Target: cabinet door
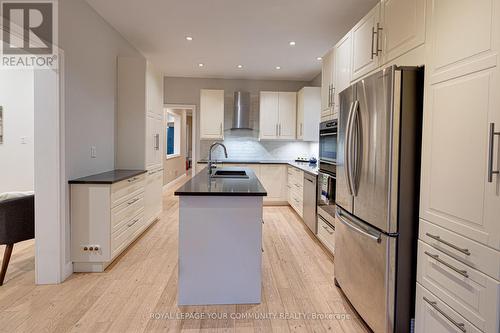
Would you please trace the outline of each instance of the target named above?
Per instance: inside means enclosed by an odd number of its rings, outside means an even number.
[[[287,176],[286,165],[260,165],[260,180],[267,192],[267,197],[264,197],[264,201],[271,202],[287,202],[286,190]]]
[[[304,89],[301,89],[297,94],[297,110],[296,131],[296,135],[298,140],[302,140],[303,138],[304,124]]]
[[[380,9],[380,4],[379,4],[369,12],[352,30],[353,47],[352,64],[352,79],[354,80],[374,70],[378,67],[379,59],[377,49],[377,23],[379,23]]]
[[[500,43],[500,25],[498,1],[488,0],[475,1],[459,0],[434,0],[432,10],[430,36],[428,70],[426,90],[422,161],[421,217],[431,222],[500,251],[500,182],[499,175],[493,175],[490,183],[488,179],[488,163],[490,159],[493,163],[492,169],[497,171],[500,166],[500,139],[495,135],[490,141],[490,127],[493,123],[497,132],[500,128],[500,70],[496,65]],[[464,26],[462,22],[474,22],[474,24]]]
[[[500,90],[498,67],[443,82],[430,86],[427,92],[428,98],[426,105],[426,120],[424,132],[422,170],[421,214],[422,218],[496,249],[500,251],[500,194],[498,189],[500,185],[500,177],[494,176],[492,182],[488,182],[487,172],[489,155],[494,159],[494,169],[498,169],[498,161],[500,153],[500,141],[495,138],[490,143],[489,132],[489,124],[495,124],[497,131],[500,127],[500,106],[498,94]],[[488,150],[493,145],[493,151]]]
[[[224,90],[210,90],[202,89],[200,92],[200,139],[223,139],[224,130],[223,126],[224,120]]]
[[[339,93],[341,92],[349,86],[351,81],[351,77],[352,37],[350,31],[347,35],[338,42],[335,48],[335,81],[334,103],[335,107],[339,106]]]
[[[278,128],[279,100],[279,96],[278,92],[260,92],[260,106],[259,137],[262,139],[276,139],[278,136]]]
[[[381,3],[382,28],[379,42],[381,43],[382,55],[384,64],[423,44],[425,40],[425,0],[383,0]]]
[[[282,139],[294,140],[296,137],[296,124],[297,102],[297,92],[279,92],[279,127],[278,125],[279,138]]]
[[[156,161],[155,142],[155,137],[154,137],[156,129],[155,118],[149,115],[147,116],[146,127],[147,125],[146,134],[146,165],[147,169],[151,168],[155,165]]]
[[[321,104],[322,116],[327,116],[331,114],[331,94],[333,78],[332,79],[333,67],[333,50],[331,50],[322,57],[322,77],[321,100]]]
[[[163,117],[159,116],[155,119],[155,136],[156,134],[155,141],[156,139],[154,159],[155,167],[162,167],[163,163],[163,160],[166,153],[164,150],[165,145],[164,144],[164,126]]]

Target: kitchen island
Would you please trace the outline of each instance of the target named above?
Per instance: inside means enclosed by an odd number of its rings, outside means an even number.
[[[209,175],[207,169],[201,171],[176,191],[175,195],[180,197],[179,208],[179,236],[178,305],[237,304],[255,304],[261,301],[262,223],[263,197],[268,194],[253,171],[248,168],[223,168],[213,171],[213,175]]]

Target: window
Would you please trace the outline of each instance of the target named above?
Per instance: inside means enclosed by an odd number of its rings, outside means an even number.
[[[166,124],[166,152],[167,158],[178,156],[180,153],[180,137],[181,127],[180,129],[181,121],[181,116],[171,111],[167,111]]]

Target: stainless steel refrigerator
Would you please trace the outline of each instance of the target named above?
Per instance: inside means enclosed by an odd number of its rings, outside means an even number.
[[[340,93],[340,104],[337,167],[336,198],[336,250],[334,262],[335,283],[339,286],[357,311],[374,332],[409,332],[414,313],[414,302],[416,271],[416,255],[418,228],[418,210],[423,92],[423,68],[393,66],[376,73],[358,82]]]

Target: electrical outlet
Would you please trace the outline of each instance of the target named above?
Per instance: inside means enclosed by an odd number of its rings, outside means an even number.
[[[91,158],[96,158],[97,154],[96,146],[91,146]]]

